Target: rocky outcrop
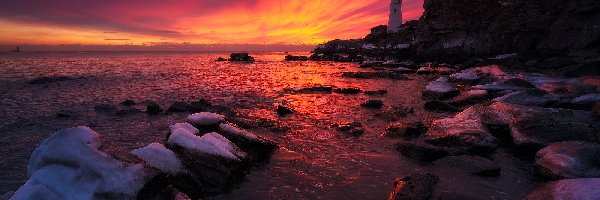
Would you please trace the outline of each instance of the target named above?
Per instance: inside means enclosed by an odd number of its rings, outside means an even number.
[[[539,151],[536,155],[536,170],[541,176],[552,179],[592,178],[596,178],[600,177],[600,166],[597,164],[600,163],[600,144],[585,142],[572,141],[566,142],[555,143]]]

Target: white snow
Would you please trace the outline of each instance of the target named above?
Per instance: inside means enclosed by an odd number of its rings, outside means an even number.
[[[142,164],[132,164],[121,162],[99,150],[102,143],[99,135],[87,127],[75,127],[58,131],[45,140],[33,153],[27,169],[30,179],[20,188],[12,199],[38,199],[39,195],[44,197],[43,199],[50,199],[54,196],[60,199],[91,199],[96,194],[109,195],[114,198],[125,199],[134,199],[138,190],[142,187],[146,178]]]
[[[222,115],[214,113],[204,112],[193,114],[189,116],[188,115],[187,122],[193,125],[202,126],[206,126],[217,125],[225,121],[225,117]]]
[[[425,91],[440,93],[445,93],[449,92],[458,91],[458,89],[454,87],[454,86],[447,82],[447,79],[442,77],[435,81],[429,83],[426,87]]]
[[[132,153],[152,166],[157,168],[165,172],[172,174],[176,174],[184,171],[181,162],[174,152],[168,149],[164,145],[157,143],[152,143],[145,147],[133,150]]]
[[[256,135],[245,130],[240,129],[237,127],[233,125],[229,124],[220,124],[219,127],[220,131],[238,135],[246,138],[254,140],[258,139],[258,137]]]
[[[188,132],[193,135],[197,135],[199,134],[199,130],[191,125],[192,124],[186,123],[179,123],[169,126],[171,134],[172,133],[176,131],[176,130],[181,129],[180,131],[184,131]]]
[[[238,150],[237,146],[222,136],[217,133],[209,133],[199,137],[183,129],[178,129],[172,133],[168,139],[168,143],[180,146],[188,150],[203,153],[220,156],[226,158],[234,160],[238,160],[241,158],[246,157],[244,153]]]

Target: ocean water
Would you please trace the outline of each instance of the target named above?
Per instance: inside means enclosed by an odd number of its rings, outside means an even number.
[[[251,64],[213,61],[219,57],[228,57],[227,53],[167,52],[62,52],[57,53],[10,53],[0,54],[0,180],[0,193],[15,190],[27,180],[26,168],[30,154],[43,139],[58,129],[81,125],[89,126],[105,138],[132,150],[163,139],[170,124],[184,121],[187,113],[151,116],[142,113],[123,116],[114,116],[94,112],[93,106],[101,103],[116,105],[127,99],[139,102],[155,101],[165,108],[175,101],[186,101],[204,98],[215,104],[225,106],[247,115],[276,120],[291,128],[289,132],[279,133],[256,129],[257,134],[274,140],[281,146],[269,163],[258,166],[241,182],[230,191],[210,199],[344,199],[385,199],[392,189],[395,178],[414,172],[434,172],[442,177],[442,186],[449,191],[476,186],[473,191],[495,199],[517,199],[533,187],[528,169],[514,169],[506,175],[494,180],[485,180],[475,177],[462,177],[437,168],[420,164],[403,157],[394,149],[395,140],[380,136],[389,122],[374,116],[382,110],[363,109],[360,104],[373,98],[385,101],[385,110],[393,106],[413,107],[416,111],[400,121],[428,121],[449,115],[424,111],[421,91],[434,76],[409,75],[410,80],[352,79],[341,77],[341,73],[351,71],[367,71],[372,69],[360,69],[357,64],[325,62],[283,62],[284,52],[251,53],[258,61]],[[389,94],[382,96],[331,94],[298,94],[291,91],[317,85],[330,85],[342,88],[355,87],[364,90],[388,90]],[[366,134],[359,137],[347,135],[332,128],[331,124],[358,121],[365,126]],[[284,117],[276,116],[275,105],[284,100],[299,113]],[[41,77],[54,77],[55,81],[43,84],[30,84],[30,81]],[[501,153],[497,158],[508,164],[520,161]],[[309,53],[296,51],[296,56]]]

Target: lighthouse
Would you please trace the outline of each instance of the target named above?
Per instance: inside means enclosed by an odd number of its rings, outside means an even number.
[[[391,0],[390,6],[390,10],[388,26],[388,32],[390,33],[394,33],[399,31],[402,24],[402,7],[401,9],[402,0]]]

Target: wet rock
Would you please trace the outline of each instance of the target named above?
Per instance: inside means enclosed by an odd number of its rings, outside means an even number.
[[[394,189],[389,196],[388,200],[428,200],[432,195],[435,189],[435,187],[440,178],[432,174],[428,173],[424,173],[422,174],[413,174],[399,178],[395,181],[394,185]]]
[[[429,83],[426,87],[422,94],[423,96],[424,97],[432,99],[445,99],[450,98],[459,94],[460,93],[458,89],[449,83],[447,79],[445,78],[440,78],[437,80]]]
[[[378,71],[376,72],[346,72],[342,73],[342,77],[350,78],[365,79],[383,79],[402,80],[407,80],[406,76],[402,75],[402,73],[386,71]]]
[[[360,105],[361,107],[370,108],[379,108],[383,107],[384,104],[383,101],[379,100],[368,100],[367,102],[363,103]]]
[[[462,106],[474,104],[482,102],[490,99],[491,95],[485,90],[471,90],[464,92],[457,96],[449,102],[451,105],[458,106]]]
[[[188,110],[189,104],[185,102],[174,102],[167,110],[167,112],[171,113],[176,112],[187,112]]]
[[[59,76],[55,77],[40,77],[27,81],[27,84],[34,85],[39,85],[52,83],[64,81],[71,80],[73,80],[73,78],[64,76]]]
[[[463,155],[458,156],[451,156],[439,159],[433,162],[433,164],[441,167],[448,168],[452,168],[463,171],[470,174],[480,176],[487,177],[491,177],[500,176],[501,168],[491,161],[485,158],[477,156]]]
[[[552,94],[548,94],[540,90],[536,89],[531,90],[519,91],[508,94],[501,97],[494,99],[494,101],[499,102],[522,105],[531,106],[545,107],[550,106],[556,103],[560,100],[560,96]]]
[[[360,136],[364,134],[365,132],[365,130],[360,122],[353,122],[349,123],[345,123],[336,125],[336,127],[339,131],[347,133],[354,136]]]
[[[562,179],[585,178],[600,178],[600,152],[600,144],[596,143],[573,141],[566,142],[554,143],[537,152],[536,157],[536,171],[543,177],[551,179]]]
[[[417,137],[422,135],[426,130],[426,129],[425,125],[421,122],[407,122],[409,123],[402,122],[399,122],[391,124],[386,128],[384,135],[383,133],[383,137],[409,139]]]
[[[146,107],[146,113],[150,115],[156,115],[161,113],[162,112],[162,108],[156,103],[150,102]]]
[[[216,60],[217,62],[221,62],[228,61],[227,59],[222,57],[218,57]]]
[[[224,123],[219,125],[219,133],[223,136],[229,140],[250,156],[250,160],[255,161],[262,161],[267,159],[279,146],[274,142],[265,138],[256,135],[248,131],[242,129],[232,124],[226,124]]]
[[[337,88],[339,89],[334,89],[333,91],[334,93],[345,94],[357,94],[362,92],[362,90],[358,88]]]
[[[134,100],[126,100],[122,102],[121,101],[121,105],[126,106],[133,106],[137,104]]]
[[[431,101],[427,101],[424,105],[424,108],[429,111],[444,112],[457,112],[461,111],[459,108],[452,105],[448,103],[436,100],[429,100]]]
[[[281,116],[283,116],[295,113],[295,111],[291,108],[284,105],[281,105],[281,104],[277,106],[277,110],[276,110],[278,115]]]
[[[116,115],[121,116],[135,114],[144,112],[142,110],[135,108],[127,108],[125,109],[121,109],[116,112]]]
[[[77,127],[58,131],[42,142],[32,154],[27,170],[30,179],[19,189],[11,199],[98,199],[102,198],[109,199],[149,199],[155,197],[158,191],[168,187],[168,182],[165,175],[158,170],[149,166],[143,161],[118,146],[103,140],[99,134],[86,127]]]
[[[497,82],[492,83],[490,84],[473,86],[472,88],[475,89],[479,89],[486,90],[494,92],[510,90],[511,91],[517,91],[533,89],[536,87],[533,84],[528,81],[522,79],[516,78],[511,78],[513,79],[504,80]]]
[[[600,178],[585,178],[581,179],[568,179],[557,181],[550,182],[536,189],[525,197],[524,200],[546,200],[550,199],[573,200],[597,200],[600,195],[600,190],[597,189],[600,187]]]
[[[116,113],[118,109],[117,110],[116,106],[108,104],[98,104],[94,106],[94,110],[97,112],[110,113]]]
[[[371,91],[365,91],[364,94],[366,95],[375,96],[380,95],[384,95],[388,93],[388,91],[386,90],[375,90]]]
[[[453,82],[466,84],[470,84],[475,83],[481,79],[476,73],[468,71],[464,71],[466,72],[461,72],[453,74],[449,76],[449,80]]]
[[[207,111],[212,108],[213,108],[213,105],[208,101],[204,99],[200,99],[200,100],[190,102],[188,109],[191,112],[202,112]]]
[[[451,153],[448,149],[423,143],[407,142],[398,142],[395,146],[398,151],[403,155],[409,158],[424,162],[429,162],[451,155]]]
[[[297,91],[299,93],[304,93],[308,94],[317,93],[332,93],[333,91],[333,86],[326,86],[318,85],[311,87],[303,88]]]
[[[285,61],[308,61],[309,59],[309,57],[307,56],[300,56],[286,55],[285,57]]]
[[[504,117],[510,122],[511,135],[514,143],[520,146],[535,149],[540,149],[552,143],[564,141],[581,141],[598,142],[597,134],[600,130],[600,118],[594,115],[590,112],[573,110],[549,108],[543,108],[517,105],[500,103],[493,103],[490,107],[498,112],[503,113]]]
[[[232,53],[230,56],[230,61],[243,62],[253,62],[256,60],[252,57],[248,55],[250,54],[246,53]]]

